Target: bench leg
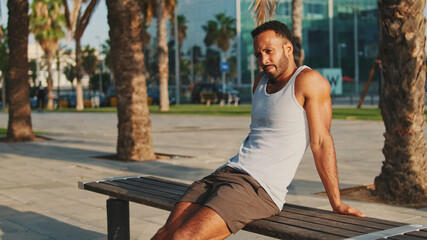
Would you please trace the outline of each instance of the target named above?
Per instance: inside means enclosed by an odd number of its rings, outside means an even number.
[[[129,210],[129,202],[127,201],[113,198],[107,199],[107,220],[108,236],[108,240],[129,240],[130,238]]]

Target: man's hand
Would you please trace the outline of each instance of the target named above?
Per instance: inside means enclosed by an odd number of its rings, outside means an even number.
[[[339,214],[353,215],[355,216],[362,217],[366,217],[366,215],[364,214],[359,210],[346,204],[342,203],[340,205],[333,207],[333,212]]]

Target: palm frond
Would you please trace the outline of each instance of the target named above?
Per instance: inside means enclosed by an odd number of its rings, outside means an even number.
[[[252,15],[255,20],[257,26],[261,25],[267,21],[267,19],[271,19],[274,15],[275,14],[276,6],[275,0],[252,0],[251,4],[249,8],[250,10],[252,7],[252,12],[251,10]]]

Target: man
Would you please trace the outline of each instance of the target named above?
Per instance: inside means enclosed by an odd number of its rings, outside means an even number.
[[[317,72],[305,66],[299,68],[295,65],[290,32],[286,25],[277,21],[271,21],[261,25],[252,31],[254,50],[258,63],[264,69],[257,77],[253,87],[253,99],[250,132],[240,148],[239,153],[212,174],[194,183],[173,209],[164,227],[162,227],[152,239],[223,239],[243,228],[245,224],[253,220],[271,216],[278,213],[283,207],[288,186],[293,178],[300,161],[307,147],[311,146],[317,170],[327,193],[332,208],[335,213],[364,216],[360,211],[343,203],[340,197],[334,146],[330,131],[332,111],[329,82]]]

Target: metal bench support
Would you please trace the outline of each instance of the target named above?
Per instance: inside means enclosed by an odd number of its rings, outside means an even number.
[[[107,199],[107,212],[108,234],[108,240],[129,240],[130,238],[129,210],[129,202],[127,201],[113,198]]]

